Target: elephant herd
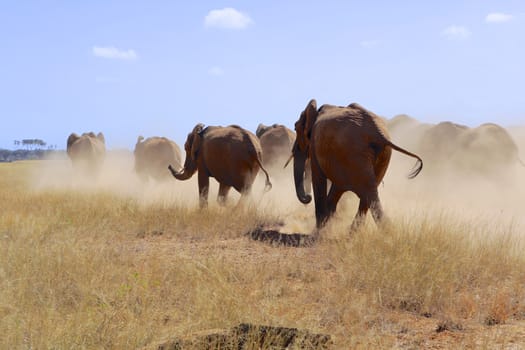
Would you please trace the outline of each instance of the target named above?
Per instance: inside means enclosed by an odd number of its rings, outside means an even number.
[[[399,115],[387,121],[387,125],[392,134],[398,139],[402,139],[420,154],[427,162],[429,171],[438,176],[455,172],[465,176],[498,177],[502,174],[509,173],[513,166],[523,164],[519,157],[518,147],[506,129],[494,123],[485,123],[473,128],[447,121],[434,124],[421,123],[414,119],[405,115]]]
[[[513,142],[505,139],[505,130],[492,123],[473,130],[451,123],[444,123],[431,127],[419,125],[409,118],[395,118],[387,121],[356,103],[346,106],[322,105],[319,109],[315,100],[310,100],[295,124],[295,133],[283,125],[276,124],[269,126],[260,124],[255,134],[236,125],[222,127],[197,124],[188,135],[184,147],[186,155],[183,163],[180,148],[175,142],[164,137],[138,138],[134,151],[135,172],[142,179],[164,180],[172,175],[177,180],[188,180],[197,172],[200,208],[206,207],[209,189],[209,177],[215,178],[219,184],[218,202],[223,205],[232,187],[241,194],[240,203],[249,194],[259,170],[265,174],[265,191],[273,188],[267,169],[286,166],[293,158],[293,175],[297,199],[304,204],[311,202],[310,185],[313,189],[317,229],[323,227],[336,210],[338,202],[345,191],[354,192],[360,199],[358,211],[352,224],[352,231],[360,226],[369,208],[375,221],[379,223],[384,216],[378,193],[378,187],[386,173],[393,150],[416,159],[416,165],[408,177],[412,178],[418,175],[423,167],[423,158],[398,146],[390,140],[389,129],[398,129],[409,124],[424,131],[424,146],[418,148],[424,157],[439,162],[438,155],[444,159],[450,159],[450,152],[464,148],[478,148],[486,154],[491,148],[481,141],[491,136],[497,144],[502,143],[509,149],[501,158],[518,159],[517,148]],[[72,133],[67,140],[67,153],[74,167],[89,169],[93,174],[99,171],[105,155],[105,141],[102,132],[97,135],[91,132],[80,135]]]

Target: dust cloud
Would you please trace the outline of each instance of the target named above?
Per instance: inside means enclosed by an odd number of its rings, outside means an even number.
[[[525,227],[525,167],[517,161],[509,166],[492,168],[489,174],[468,170],[469,158],[460,159],[464,166],[460,169],[455,166],[442,165],[439,172],[423,155],[424,166],[422,171],[415,179],[409,180],[406,176],[415,164],[414,159],[394,151],[385,179],[379,186],[380,197],[385,214],[390,218],[409,220],[415,216],[449,216],[487,225]],[[100,173],[96,178],[89,178],[75,171],[68,158],[64,156],[40,162],[31,177],[32,188],[38,191],[69,191],[80,193],[102,192],[134,200],[143,205],[159,205],[169,207],[181,206],[198,209],[198,188],[196,174],[188,181],[179,181],[174,178],[162,183],[151,180],[144,182],[135,174],[133,152],[126,150],[109,150]],[[315,227],[314,202],[304,206],[296,199],[291,164],[285,170],[281,167],[268,168],[273,187],[269,192],[264,193],[264,176],[261,172],[257,178],[248,202],[262,212],[277,218],[286,225],[280,231],[310,233]],[[418,153],[418,145],[427,126],[413,123],[407,128],[390,131],[392,142],[412,152]],[[344,231],[348,230],[357,210],[358,198],[348,191],[342,198],[333,221]],[[508,129],[519,150],[519,157],[525,160],[525,127],[514,127]],[[218,185],[214,179],[210,179],[209,206],[217,206],[216,200]],[[228,195],[227,207],[235,207],[240,196],[233,188]],[[367,221],[372,221],[369,214]]]

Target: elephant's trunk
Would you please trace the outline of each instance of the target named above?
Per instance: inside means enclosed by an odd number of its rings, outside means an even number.
[[[305,152],[301,152],[295,145],[294,160],[294,177],[296,193],[298,199],[301,203],[306,204],[311,203],[312,196],[305,193],[304,183],[305,165],[307,158]]]
[[[196,172],[196,168],[194,169],[185,167],[182,171],[178,172],[171,166],[171,163],[168,167],[168,168],[173,176],[177,179],[180,180],[187,180],[192,177],[195,172]]]

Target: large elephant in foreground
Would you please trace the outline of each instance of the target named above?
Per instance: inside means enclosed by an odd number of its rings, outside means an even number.
[[[218,203],[223,204],[231,187],[241,193],[241,200],[250,193],[252,185],[260,169],[266,174],[266,184],[265,189],[269,190],[272,186],[267,172],[262,164],[262,153],[259,141],[254,134],[236,125],[224,127],[216,126],[209,126],[205,128],[203,124],[197,124],[187,138],[185,145],[186,157],[183,170],[179,172],[174,169],[172,165],[168,167],[174,177],[180,180],[186,180],[192,177],[194,173],[198,171],[198,181],[200,204],[201,209],[207,205],[209,186],[209,177],[214,177],[219,183]]]
[[[386,127],[382,119],[354,102],[346,107],[324,105],[317,109],[317,102],[311,99],[295,124],[297,138],[293,148],[295,188],[298,199],[305,204],[311,202],[311,196],[305,193],[303,180],[306,160],[310,157],[317,228],[321,228],[335,212],[339,200],[345,191],[353,191],[360,199],[359,208],[352,226],[353,230],[361,224],[369,208],[372,214],[377,223],[382,219],[383,213],[377,189],[387,170],[393,149],[417,159],[417,163],[409,178],[415,177],[422,169],[423,163],[420,157],[399,147],[390,141]],[[332,182],[327,194],[327,180]]]
[[[178,145],[173,141],[165,137],[150,137],[145,140],[143,136],[139,136],[134,150],[135,170],[138,176],[144,181],[151,177],[153,179],[159,181],[165,180],[171,177],[170,173],[166,170],[167,166],[171,164],[178,170],[182,168],[181,151]]]
[[[67,139],[67,153],[72,162],[74,168],[89,175],[97,175],[99,172],[104,160],[106,152],[105,141],[104,135],[100,131],[96,136],[92,131],[87,133],[84,133],[80,136],[73,132]]]

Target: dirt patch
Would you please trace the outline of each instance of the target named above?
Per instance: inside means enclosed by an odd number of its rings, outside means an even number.
[[[159,345],[158,350],[199,349],[238,349],[238,350],[255,348],[266,349],[289,349],[290,347],[304,349],[327,349],[332,348],[332,344],[330,335],[312,333],[307,330],[300,330],[296,328],[279,327],[260,325],[255,325],[243,323],[228,330],[222,331],[213,331],[207,334],[199,335],[187,340],[178,339],[170,340]]]
[[[269,227],[265,225],[261,225],[245,234],[253,240],[264,242],[272,245],[279,246],[302,247],[309,247],[316,243],[318,239],[318,234],[288,233],[280,232],[280,228],[285,225],[279,223],[278,227]]]

